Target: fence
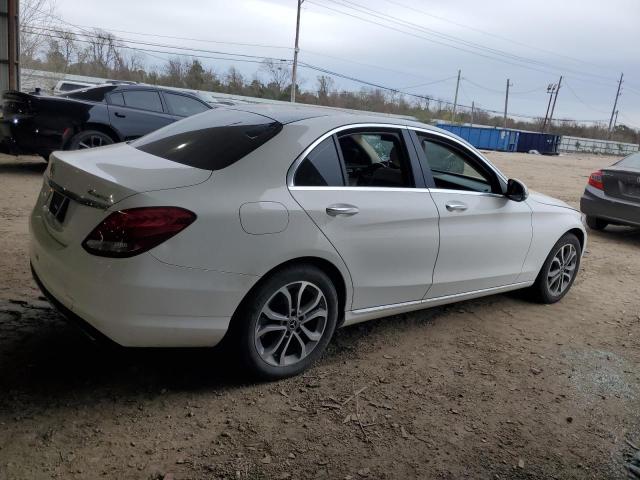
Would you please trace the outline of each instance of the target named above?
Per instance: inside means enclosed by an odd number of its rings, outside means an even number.
[[[570,153],[580,152],[605,154],[610,155],[627,155],[639,151],[639,145],[635,144],[584,138],[569,136],[562,136],[559,146],[559,151]]]

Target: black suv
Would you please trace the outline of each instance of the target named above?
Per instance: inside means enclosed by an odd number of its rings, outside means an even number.
[[[96,147],[134,139],[180,119],[213,108],[209,104],[195,95],[175,90],[146,85],[108,84],[75,91],[59,96],[42,96],[7,90],[2,97],[2,119],[0,123],[0,151],[17,154],[40,154],[46,159],[53,150],[73,150]]]

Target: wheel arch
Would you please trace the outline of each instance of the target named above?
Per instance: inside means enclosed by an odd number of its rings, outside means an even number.
[[[262,284],[276,272],[293,265],[312,265],[324,272],[330,279],[335,286],[338,297],[338,326],[343,324],[345,316],[345,311],[348,299],[347,282],[339,268],[330,261],[324,258],[312,256],[299,257],[285,261],[272,268],[263,275],[261,277],[243,297],[232,317],[232,323],[237,322],[237,312],[241,311],[245,303]]]
[[[584,251],[586,236],[584,231],[579,228],[573,228],[564,233],[566,234],[568,233],[573,234],[577,237],[580,243],[581,251]]]

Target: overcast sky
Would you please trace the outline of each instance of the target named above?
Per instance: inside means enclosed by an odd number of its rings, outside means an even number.
[[[640,128],[640,0],[392,0],[305,0],[301,18],[300,60],[341,74],[414,93],[453,101],[457,70],[463,70],[459,103],[470,106],[472,100],[486,109],[503,110],[507,77],[512,81],[509,109],[513,113],[544,116],[547,101],[546,86],[565,74],[556,109],[556,117],[584,120],[609,119],[620,73],[624,71],[623,93],[619,102],[619,121]],[[58,16],[71,23],[114,30],[121,38],[230,53],[290,59],[295,35],[296,0],[182,0],[178,2],[151,0],[111,0],[107,3],[82,0],[57,0]],[[260,65],[235,61],[202,59],[203,63],[223,73],[232,63],[250,77]],[[301,67],[302,89],[314,89],[318,72]],[[336,78],[336,87],[354,89],[361,88],[356,83]],[[145,58],[149,65],[159,64],[166,55],[156,53]],[[146,34],[193,38],[186,40],[152,37]],[[138,45],[158,50],[163,48]]]

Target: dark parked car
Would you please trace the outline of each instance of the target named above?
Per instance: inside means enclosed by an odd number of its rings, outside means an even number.
[[[608,224],[626,225],[640,227],[640,151],[628,156],[611,166],[597,171],[591,174],[587,186],[581,199],[581,210],[587,217],[587,223],[590,228],[598,230],[604,229]]]
[[[0,151],[17,154],[40,154],[46,159],[53,150],[73,150],[95,147],[134,139],[180,119],[213,108],[209,104],[196,96],[188,93],[145,85],[108,84],[79,90],[60,96],[44,96],[11,91],[4,92],[2,99],[2,119],[0,123]]]

